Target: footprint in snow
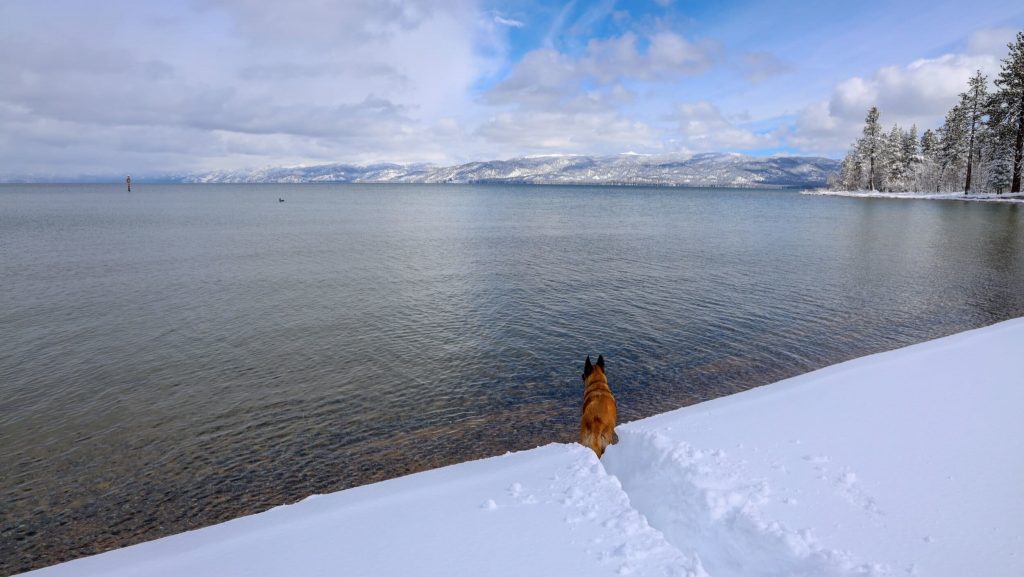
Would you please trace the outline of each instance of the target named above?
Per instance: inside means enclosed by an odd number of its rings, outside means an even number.
[[[835,484],[838,494],[855,506],[859,507],[868,513],[874,516],[880,516],[885,514],[880,510],[874,498],[861,487],[859,478],[853,471],[846,471],[835,479]]]

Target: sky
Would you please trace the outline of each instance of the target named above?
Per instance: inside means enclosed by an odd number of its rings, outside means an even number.
[[[947,2],[811,1],[776,2],[652,0],[637,1],[305,0],[272,3],[260,0],[1,0],[0,13],[0,178],[54,178],[109,174],[149,175],[327,163],[424,162],[442,164],[548,154],[689,153],[710,151],[840,157],[859,132],[868,107],[878,105],[883,124],[936,128],[975,69],[993,75],[1017,30],[1024,30],[1024,2],[984,0]]]

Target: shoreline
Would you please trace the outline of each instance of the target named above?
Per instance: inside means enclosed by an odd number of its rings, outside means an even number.
[[[1024,479],[1024,471],[1012,457],[1024,448],[1023,393],[1014,383],[1023,366],[1012,352],[1024,344],[1024,317],[849,361],[753,389],[618,426],[620,444],[610,447],[603,462],[577,444],[557,444],[437,469],[324,495],[209,527],[30,572],[33,576],[193,575],[430,575],[483,572],[495,575],[558,574],[722,575],[775,573],[808,575],[1017,574],[1024,569],[1024,560],[1015,554],[1024,539],[1018,528],[1024,500],[1016,489]]]
[[[851,191],[837,191],[822,189],[800,191],[801,194],[813,196],[833,196],[857,198],[876,198],[922,200],[935,200],[981,202],[1012,204],[1024,204],[1024,193],[1005,193],[998,195],[994,193],[976,193],[966,194],[962,192],[949,192],[945,193],[935,192],[922,193],[908,192]]]

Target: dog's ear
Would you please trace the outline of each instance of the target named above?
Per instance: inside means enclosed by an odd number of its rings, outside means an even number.
[[[604,362],[603,355],[599,355],[596,365],[604,372],[605,368]]]
[[[586,359],[583,373],[582,378],[585,379],[590,375],[593,370],[593,366],[590,359],[589,354]]]

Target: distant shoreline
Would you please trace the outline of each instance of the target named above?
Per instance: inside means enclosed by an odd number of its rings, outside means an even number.
[[[410,186],[506,186],[539,187],[662,188],[677,189],[713,189],[810,191],[810,187],[801,185],[765,184],[688,184],[654,183],[590,182],[530,182],[508,181],[436,182],[340,181],[258,182],[192,182],[159,180],[149,181],[141,179],[133,181],[133,185],[186,186],[229,186],[248,185],[252,186],[309,185],[327,186],[333,185]],[[31,186],[86,186],[109,185],[124,188],[124,183],[117,181],[80,181],[78,182],[0,182],[0,187]]]
[[[961,192],[890,192],[868,191],[838,191],[817,189],[801,191],[801,194],[820,196],[835,196],[859,198],[874,198],[897,199],[925,200],[964,201],[1015,204],[1024,204],[1024,193],[1006,193],[998,195],[994,193],[975,193],[965,194]]]
[[[140,167],[125,167],[125,174],[133,173],[133,180],[191,183],[297,183],[320,182],[422,184],[546,184],[636,186],[761,186],[826,187],[828,177],[841,169],[839,160],[821,157],[786,156],[782,157],[757,157],[731,153],[685,153],[648,156],[630,155],[593,156],[561,155],[485,160],[445,166],[439,165],[382,163],[363,165],[336,163],[302,166],[286,166],[191,172],[157,172],[146,174]],[[0,181],[63,180],[123,182],[125,177],[107,173],[72,175],[0,175]]]

